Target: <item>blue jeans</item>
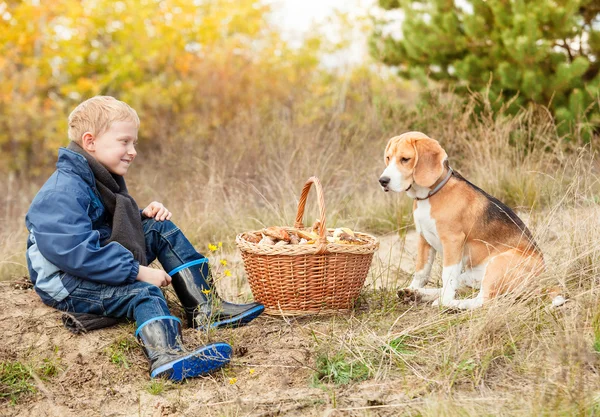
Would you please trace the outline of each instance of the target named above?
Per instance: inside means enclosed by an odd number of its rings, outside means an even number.
[[[65,299],[52,306],[62,311],[88,313],[117,318],[126,318],[136,321],[138,326],[155,317],[171,315],[162,292],[159,287],[138,280],[132,284],[116,286],[95,283],[79,277],[81,282]],[[145,219],[142,223],[145,235],[147,260],[151,264],[156,258],[167,272],[188,262],[203,258],[176,225],[170,221],[156,221],[152,219]]]

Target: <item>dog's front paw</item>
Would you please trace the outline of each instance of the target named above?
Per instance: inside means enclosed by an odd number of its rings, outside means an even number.
[[[432,304],[431,303],[432,307],[439,307],[440,303],[439,298],[435,300],[434,300]]]
[[[405,288],[398,290],[397,295],[401,302],[406,303],[415,303],[421,301],[421,295],[416,291],[409,288]]]

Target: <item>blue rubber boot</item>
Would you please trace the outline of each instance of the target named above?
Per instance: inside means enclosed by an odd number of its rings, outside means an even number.
[[[264,305],[257,303],[235,304],[224,301],[217,295],[215,289],[210,284],[210,272],[206,257],[187,263],[170,271],[169,274],[172,278],[172,285],[176,294],[184,308],[188,326],[201,330],[209,328],[232,327],[237,327],[245,325],[264,312]]]
[[[149,360],[150,364],[150,378],[164,377],[174,381],[180,381],[184,379],[208,374],[225,365],[230,361],[232,350],[231,346],[225,343],[215,343],[204,346],[192,352],[184,352],[181,343],[181,323],[178,318],[171,316],[164,316],[151,319],[140,325],[136,332],[136,336]]]

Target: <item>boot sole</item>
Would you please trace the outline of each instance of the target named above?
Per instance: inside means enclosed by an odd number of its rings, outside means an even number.
[[[244,326],[257,317],[262,314],[265,309],[263,305],[259,305],[242,313],[241,314],[228,319],[214,322],[210,324],[209,328],[221,328],[228,327],[232,328]],[[196,330],[204,331],[208,327],[204,325],[205,326],[198,326]]]
[[[152,371],[151,378],[164,377],[174,381],[181,381],[184,379],[208,374],[217,369],[229,363],[232,352],[231,346],[225,343],[214,343],[203,347],[184,357],[180,358],[175,361],[165,364]]]

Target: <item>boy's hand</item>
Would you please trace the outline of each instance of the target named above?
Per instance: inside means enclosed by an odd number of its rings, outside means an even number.
[[[155,201],[151,203],[142,211],[143,215],[149,218],[153,218],[158,221],[170,220],[173,214],[161,203]]]
[[[136,279],[139,281],[147,282],[147,283],[160,287],[168,286],[171,282],[171,278],[165,271],[140,265],[138,274]]]

